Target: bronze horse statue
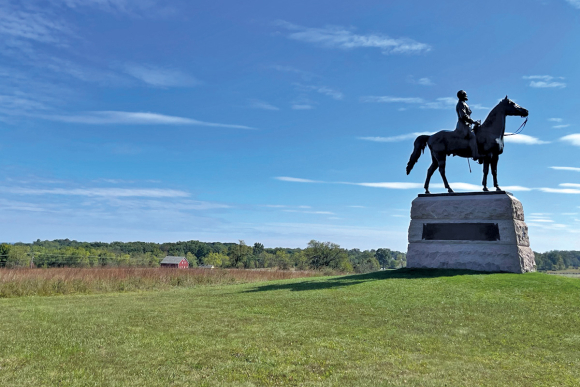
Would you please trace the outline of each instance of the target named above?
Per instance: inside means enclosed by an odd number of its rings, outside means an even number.
[[[506,116],[515,116],[528,117],[528,110],[518,105],[506,96],[490,112],[483,124],[476,124],[474,131],[477,140],[478,150],[483,157],[483,191],[488,191],[487,184],[487,175],[491,164],[494,186],[500,192],[497,180],[497,167],[499,155],[503,153],[504,145],[505,122]],[[431,151],[432,163],[428,170],[424,186],[426,194],[429,194],[429,183],[432,175],[438,167],[445,186],[450,194],[454,192],[449,185],[445,173],[446,157],[450,155],[471,158],[472,154],[469,143],[469,139],[455,131],[440,131],[430,136],[426,135],[418,136],[414,143],[414,150],[406,167],[406,171],[408,175],[427,145]]]

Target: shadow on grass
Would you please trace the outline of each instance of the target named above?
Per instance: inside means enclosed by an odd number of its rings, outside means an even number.
[[[491,273],[466,270],[428,269],[413,269],[401,268],[403,269],[381,271],[364,274],[342,276],[333,278],[327,278],[320,280],[309,280],[287,284],[275,284],[259,286],[251,290],[246,291],[247,293],[280,290],[300,291],[324,289],[345,287],[371,281],[394,279],[414,279],[427,278],[448,277],[462,275],[472,275],[493,274]]]

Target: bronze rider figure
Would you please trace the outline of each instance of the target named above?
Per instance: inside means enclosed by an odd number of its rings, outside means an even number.
[[[458,120],[455,131],[463,138],[468,139],[471,150],[473,160],[482,162],[482,156],[479,154],[476,137],[472,130],[471,125],[475,124],[475,126],[480,125],[480,121],[474,121],[471,117],[472,112],[467,103],[468,99],[467,93],[463,90],[457,91],[457,96],[459,100],[456,106],[456,111],[458,116]]]

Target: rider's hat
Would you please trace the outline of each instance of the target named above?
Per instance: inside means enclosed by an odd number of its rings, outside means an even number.
[[[457,93],[457,97],[460,99],[465,98],[467,95],[466,91],[462,90],[459,90]]]

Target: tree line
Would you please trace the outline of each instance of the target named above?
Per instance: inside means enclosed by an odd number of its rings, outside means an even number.
[[[580,268],[580,251],[564,251],[555,250],[542,253],[534,253],[537,267],[537,270],[547,271],[548,270],[561,270],[573,268],[576,269]]]
[[[204,242],[194,240],[171,243],[131,242],[82,242],[66,239],[61,240],[45,241],[38,240],[32,243],[0,244],[0,267],[14,268],[23,267],[78,267],[123,266],[158,267],[165,256],[186,256],[192,268],[202,265],[213,265],[214,267],[255,269],[260,268],[275,268],[283,270],[322,270],[329,269],[344,272],[364,273],[381,269],[405,267],[407,258],[404,253],[384,248],[374,250],[345,249],[331,242],[310,241],[306,248],[266,248],[261,242],[249,247],[243,240],[238,243]]]

